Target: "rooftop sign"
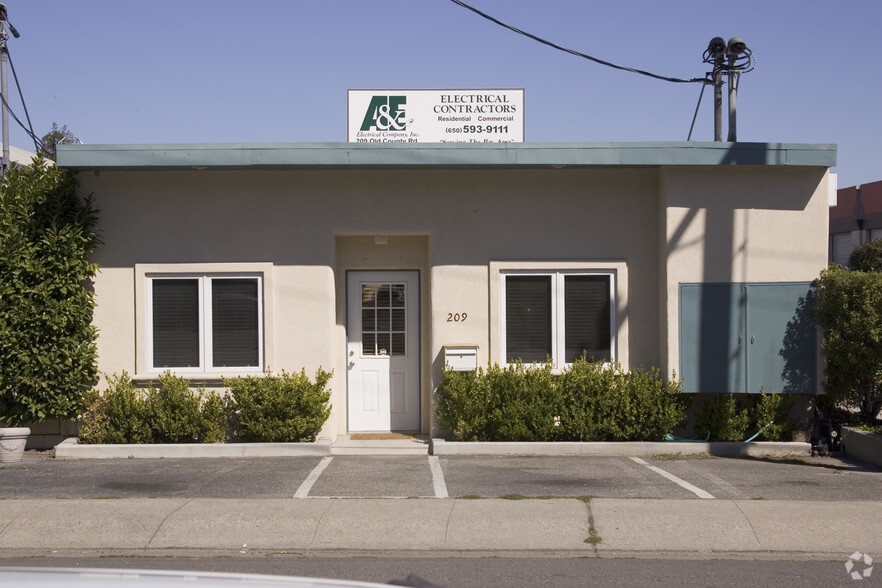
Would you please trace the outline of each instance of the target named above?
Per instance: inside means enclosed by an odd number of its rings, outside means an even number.
[[[355,143],[504,143],[524,141],[524,89],[473,89],[469,90],[348,90],[348,141]]]

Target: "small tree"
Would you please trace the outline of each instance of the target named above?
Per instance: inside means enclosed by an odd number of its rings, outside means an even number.
[[[858,271],[850,272],[838,265],[833,265],[822,271],[817,287],[815,312],[818,323],[824,334],[822,348],[827,360],[827,375],[826,388],[832,400],[849,408],[858,410],[863,421],[873,421],[882,409],[882,273]]]
[[[46,133],[40,140],[42,146],[40,150],[40,155],[55,162],[56,156],[57,145],[69,142],[79,142],[79,139],[71,132],[65,124],[60,129],[57,124],[53,121],[50,132]]]
[[[84,200],[77,197],[72,173],[36,160],[30,166],[12,167],[0,181],[0,421],[13,426],[57,418],[72,418],[82,409],[83,395],[96,380],[96,329],[92,326],[93,296],[88,286],[98,267],[88,259],[98,242],[95,230],[97,213],[90,198]]]
[[[882,240],[874,240],[854,248],[849,259],[849,266],[852,270],[866,272],[882,272]]]

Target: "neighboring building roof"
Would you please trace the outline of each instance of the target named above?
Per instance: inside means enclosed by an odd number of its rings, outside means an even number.
[[[59,166],[74,170],[108,169],[255,168],[423,168],[489,168],[652,166],[739,165],[831,167],[836,165],[836,144],[665,142],[646,143],[416,143],[412,144],[304,143],[264,144],[256,143],[196,144],[94,145],[66,144],[57,146],[57,162]]]
[[[10,161],[24,165],[29,165],[37,154],[16,147],[12,145],[9,146],[10,152]],[[0,150],[2,150],[2,143],[0,143]]]

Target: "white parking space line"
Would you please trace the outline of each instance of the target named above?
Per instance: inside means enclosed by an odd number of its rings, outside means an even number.
[[[334,458],[329,456],[330,457],[324,457],[303,482],[295,493],[293,498],[304,498],[308,497],[309,492],[322,473],[332,460]]]
[[[438,456],[429,456],[429,464],[432,474],[434,490],[436,498],[447,498],[449,497],[443,473]]]
[[[644,466],[658,474],[664,477],[695,494],[700,498],[705,499],[714,499],[714,496],[702,489],[697,487],[658,467],[650,465],[645,461],[637,457],[631,457],[632,460]]]

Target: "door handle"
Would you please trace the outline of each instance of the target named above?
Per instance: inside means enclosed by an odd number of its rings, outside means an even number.
[[[355,361],[350,361],[348,365],[349,370],[351,370],[355,365]]]

